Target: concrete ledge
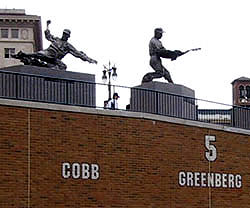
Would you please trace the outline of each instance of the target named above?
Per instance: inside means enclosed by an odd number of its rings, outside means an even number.
[[[117,110],[101,109],[82,107],[77,106],[65,105],[47,103],[33,102],[17,100],[5,99],[0,98],[0,105],[6,106],[10,106],[28,108],[39,109],[59,111],[72,112],[92,114],[112,116],[123,117],[138,118],[165,122],[190,126],[205,128],[230,132],[241,134],[250,135],[250,130],[231,127],[227,126],[212,124],[178,118],[171,117],[152,114],[146,113],[126,111],[124,110]]]
[[[195,98],[195,92],[194,90],[183,85],[178,84],[161,82],[156,81],[152,81],[150,82],[142,83],[141,85],[137,86],[134,87],[137,88],[142,89],[153,90],[158,92],[162,92],[169,93],[175,95],[183,96],[193,98]]]
[[[95,75],[93,74],[82,73],[69,71],[55,70],[48,68],[44,67],[40,67],[28,65],[15,65],[17,66],[13,66],[2,68],[0,70],[5,72],[16,73],[22,74],[30,76],[40,76],[50,78],[61,79],[78,81],[82,81],[86,82],[95,83]]]

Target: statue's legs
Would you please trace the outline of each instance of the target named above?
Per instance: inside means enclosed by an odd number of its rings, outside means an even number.
[[[163,70],[163,76],[169,83],[173,83],[173,81],[169,72],[164,66],[162,66]]]
[[[11,56],[18,59],[19,59],[26,65],[32,65],[46,67],[59,70],[66,71],[67,66],[59,59],[57,59],[50,55],[48,51],[44,50],[45,51],[39,51],[35,53],[25,53],[21,51],[20,51],[15,55]]]
[[[142,84],[144,82],[149,82],[153,80],[155,78],[159,78],[164,77],[169,83],[173,83],[172,79],[169,72],[162,64],[161,59],[155,56],[152,56],[150,60],[150,66],[156,71],[154,72],[147,73],[146,76],[145,74],[142,80]]]
[[[62,60],[56,59],[56,64],[55,62],[56,68],[56,69],[63,70],[61,71],[66,71],[67,67],[68,66],[61,61]]]

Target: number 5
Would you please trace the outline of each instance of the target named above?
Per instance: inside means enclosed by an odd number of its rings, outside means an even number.
[[[205,138],[205,146],[207,150],[205,153],[205,156],[207,160],[212,162],[216,160],[217,156],[217,153],[216,146],[212,144],[209,143],[214,142],[216,141],[216,137],[214,136],[206,135]]]

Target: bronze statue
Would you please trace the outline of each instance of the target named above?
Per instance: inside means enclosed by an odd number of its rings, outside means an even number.
[[[168,70],[162,65],[161,57],[164,58],[168,58],[172,60],[172,61],[177,59],[176,58],[190,51],[199,50],[201,48],[191,49],[184,52],[177,50],[172,51],[170,50],[166,50],[163,46],[160,40],[164,32],[162,28],[156,28],[154,31],[154,36],[150,41],[149,46],[150,62],[150,66],[156,71],[154,72],[150,72],[143,76],[142,83],[151,81],[155,78],[160,78],[164,77],[169,83],[173,83],[173,81]]]
[[[66,29],[63,32],[63,34],[61,38],[55,37],[51,34],[49,29],[49,25],[51,22],[49,19],[47,22],[47,27],[45,31],[45,38],[51,42],[51,44],[47,49],[39,51],[35,53],[29,54],[27,54],[21,51],[14,55],[12,55],[12,57],[18,59],[26,65],[32,65],[46,67],[54,69],[62,70],[66,70],[67,66],[61,60],[65,55],[69,53],[78,58],[79,58],[84,61],[89,61],[87,62],[97,64],[97,61],[88,57],[86,54],[81,51],[76,50],[71,44],[67,42],[70,36],[70,30]]]

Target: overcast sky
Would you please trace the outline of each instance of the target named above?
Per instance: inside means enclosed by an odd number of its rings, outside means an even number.
[[[89,64],[68,54],[63,61],[68,65],[68,70],[96,74],[96,82],[101,82],[103,64],[108,64],[109,60],[117,66],[118,80],[114,84],[132,87],[140,84],[144,74],[154,71],[149,65],[148,43],[152,36],[155,27],[162,27],[166,32],[161,40],[165,48],[172,50],[178,49],[184,51],[191,48],[201,47],[202,51],[191,52],[179,58],[175,61],[166,60],[162,61],[170,72],[174,82],[195,90],[196,98],[204,99],[228,104],[232,104],[232,81],[242,76],[250,77],[249,73],[250,65],[250,33],[249,24],[250,16],[248,0],[143,0],[73,0],[69,1],[47,0],[38,1],[32,0],[1,0],[1,8],[12,9],[25,9],[26,14],[42,16],[42,31],[46,28],[46,22],[49,18],[52,22],[50,26],[51,33],[56,36],[61,36],[63,29],[67,28],[71,30],[71,37],[68,41],[79,50],[83,50],[89,57],[98,60],[98,65]],[[49,42],[43,37],[44,48],[48,47]],[[154,80],[165,82],[164,79]]]

